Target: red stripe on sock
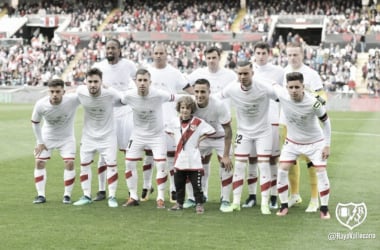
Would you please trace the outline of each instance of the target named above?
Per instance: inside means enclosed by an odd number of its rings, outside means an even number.
[[[87,174],[85,175],[81,175],[80,177],[80,181],[83,182],[87,180],[88,180],[88,175]]]
[[[158,178],[156,179],[157,185],[159,185],[165,183],[166,183],[167,179],[167,176],[166,176],[162,178]]]
[[[248,185],[252,184],[257,183],[257,177],[253,178],[251,178],[247,179],[247,181]]]
[[[117,173],[115,174],[109,178],[108,179],[108,183],[109,185],[113,183],[118,180],[118,174]]]
[[[271,181],[267,182],[261,185],[261,191],[265,191],[269,189],[271,186],[271,182],[269,182]]]
[[[223,180],[222,181],[222,187],[224,187],[230,185],[232,183],[233,177],[232,176],[228,178]]]
[[[66,180],[65,179],[64,184],[65,186],[69,186],[73,184],[75,180],[75,178],[70,179]]]
[[[277,185],[277,180],[275,179],[271,181],[271,187],[273,187]]]
[[[280,188],[278,188],[278,193],[281,193],[287,190],[288,190],[288,185],[287,185],[285,186],[284,186]]]
[[[39,182],[44,180],[44,175],[39,176],[35,177],[35,183]]]
[[[107,165],[102,166],[98,167],[98,174],[101,174],[106,171],[107,167]]]
[[[129,172],[125,172],[125,179],[127,179],[131,177],[132,175],[132,171],[127,171]]]
[[[238,181],[233,182],[232,186],[233,184],[233,189],[235,189],[241,186],[242,186],[244,181],[243,180],[240,180]]]
[[[152,167],[152,165],[150,164],[146,164],[148,165],[143,165],[143,171],[146,171],[151,169]]]
[[[326,195],[329,194],[329,190],[330,191],[328,188],[327,190],[321,191],[320,194],[321,197]]]

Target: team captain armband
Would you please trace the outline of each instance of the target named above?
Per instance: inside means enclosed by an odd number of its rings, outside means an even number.
[[[326,112],[323,116],[319,117],[318,117],[321,122],[323,122],[327,120],[328,118],[328,116]]]

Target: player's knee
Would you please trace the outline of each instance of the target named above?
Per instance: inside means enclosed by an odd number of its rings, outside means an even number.
[[[36,160],[36,161],[35,165],[36,169],[44,169],[46,165],[46,161],[42,160]]]
[[[70,160],[71,161],[64,161],[65,165],[65,169],[70,171],[74,170],[74,161]]]

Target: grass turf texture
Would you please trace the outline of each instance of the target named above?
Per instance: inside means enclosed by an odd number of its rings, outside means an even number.
[[[193,209],[176,212],[157,209],[155,203],[156,191],[151,195],[150,200],[137,207],[128,207],[108,208],[106,201],[99,202],[79,207],[62,204],[63,184],[63,164],[56,151],[47,165],[48,174],[46,191],[47,203],[39,205],[31,204],[36,194],[33,177],[34,159],[32,154],[35,141],[32,131],[30,120],[33,105],[1,105],[0,107],[0,153],[0,198],[0,221],[1,249],[199,249],[343,249],[378,249],[380,233],[379,227],[380,215],[380,206],[378,190],[380,173],[379,162],[380,133],[378,125],[380,121],[380,113],[330,112],[333,130],[332,139],[332,154],[329,160],[328,172],[331,184],[330,209],[332,217],[329,221],[319,220],[319,213],[308,214],[304,212],[309,200],[309,188],[306,167],[301,168],[301,194],[304,202],[297,207],[290,208],[289,215],[283,218],[276,217],[275,212],[268,216],[261,215],[259,206],[249,209],[243,209],[239,212],[224,214],[219,211],[219,186],[217,165],[214,157],[210,183],[209,200],[205,205],[205,213],[197,216]],[[366,220],[351,232],[375,234],[377,238],[368,240],[361,239],[328,241],[328,234],[338,232],[344,234],[352,231],[339,223],[335,217],[335,209],[338,202],[343,203],[356,203],[365,202],[368,212]],[[124,159],[119,153],[119,180],[117,196],[120,206],[128,194],[124,178]],[[82,195],[79,179],[79,155],[75,161],[77,176],[73,194],[74,202]],[[81,132],[83,110],[79,109],[76,121],[76,133],[78,139]],[[97,190],[96,169],[93,165],[93,196]],[[247,188],[244,187],[242,202],[247,197]],[[141,190],[141,169],[140,167],[139,184]],[[170,206],[168,194],[166,206]]]

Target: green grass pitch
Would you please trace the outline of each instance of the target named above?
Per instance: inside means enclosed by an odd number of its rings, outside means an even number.
[[[332,153],[329,159],[328,171],[331,184],[330,209],[332,217],[329,221],[319,220],[319,213],[310,214],[304,213],[309,199],[309,184],[305,165],[301,170],[301,192],[304,202],[297,207],[291,208],[288,216],[280,218],[273,213],[267,216],[261,215],[259,206],[224,215],[219,210],[219,183],[217,175],[218,171],[214,156],[210,185],[210,199],[205,205],[206,212],[202,215],[196,215],[193,209],[176,213],[156,209],[153,193],[150,200],[135,207],[109,209],[106,202],[97,202],[87,206],[78,207],[62,204],[63,184],[63,164],[56,151],[47,166],[48,175],[46,191],[47,203],[40,205],[31,204],[36,194],[33,177],[34,160],[33,151],[35,140],[32,132],[30,120],[33,105],[10,105],[0,104],[0,184],[0,229],[1,241],[0,249],[379,249],[380,225],[380,202],[379,198],[380,160],[379,154],[380,150],[380,113],[329,112],[332,123]],[[335,211],[337,203],[358,203],[365,202],[367,209],[367,217],[361,225],[351,230],[341,225],[336,218]],[[119,153],[119,179],[117,197],[121,205],[128,193],[124,177],[124,159]],[[328,240],[329,233],[347,234],[351,232],[363,234],[368,233],[377,235],[375,239]],[[82,194],[79,181],[79,155],[76,161],[77,176],[72,199],[77,200]],[[76,134],[79,139],[82,123],[82,110],[79,109],[76,121]],[[97,190],[96,169],[93,165],[93,192]],[[242,199],[246,199],[247,189],[245,185]],[[142,180],[140,172],[139,185],[141,189]]]

